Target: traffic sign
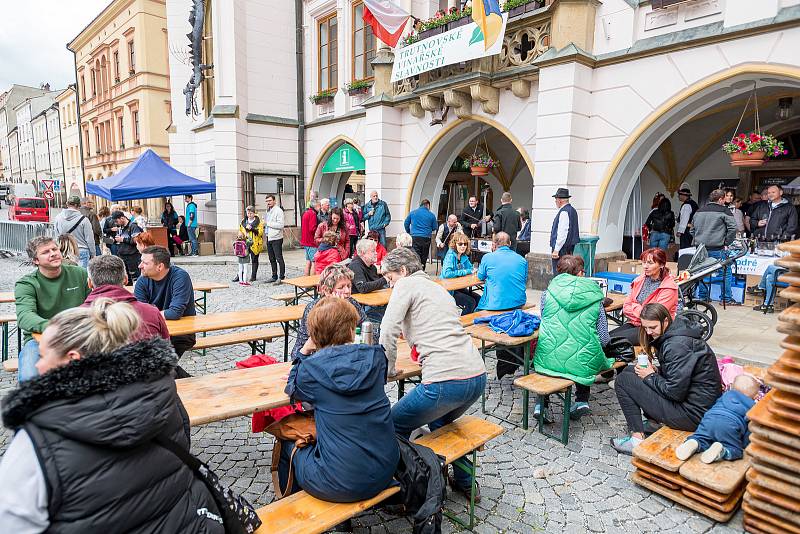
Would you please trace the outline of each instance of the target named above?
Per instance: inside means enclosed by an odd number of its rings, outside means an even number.
[[[46,190],[43,194],[44,198],[48,199],[49,200],[53,200],[55,196],[55,194],[54,192],[50,190]]]

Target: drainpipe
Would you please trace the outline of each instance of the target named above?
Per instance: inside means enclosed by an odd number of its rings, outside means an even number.
[[[76,108],[76,118],[78,130],[79,150],[80,172],[80,180],[83,187],[84,195],[87,195],[86,191],[85,174],[84,161],[83,132],[81,125],[81,113],[77,71],[77,55],[75,51],[70,50],[67,45],[67,49],[73,53],[73,60],[75,79],[74,87]]]
[[[297,156],[298,166],[298,182],[297,186],[298,200],[298,212],[301,213],[305,210],[305,174],[304,170],[305,156],[305,110],[304,87],[304,58],[303,35],[303,0],[295,0],[296,44],[296,98],[297,102],[298,138]]]

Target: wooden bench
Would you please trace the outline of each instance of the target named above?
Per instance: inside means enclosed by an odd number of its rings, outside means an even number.
[[[398,487],[391,487],[371,499],[354,503],[333,503],[320,500],[302,491],[257,510],[263,524],[256,534],[264,534],[321,533],[387,499],[400,491]],[[448,464],[461,457],[472,453],[473,465],[478,466],[475,462],[476,451],[482,448],[484,444],[503,433],[501,426],[473,416],[463,416],[456,421],[418,439],[418,443],[430,448],[438,454],[445,457]],[[470,522],[464,526],[471,529],[474,524],[474,502],[470,504]]]
[[[534,393],[537,397],[537,403],[539,407],[538,424],[538,432],[546,436],[558,440],[565,445],[568,443],[569,433],[570,412],[572,389],[575,384],[572,380],[544,375],[533,372],[514,379],[514,385],[528,392]],[[561,432],[561,437],[544,431],[544,403],[547,397],[554,394],[563,401],[563,410]],[[527,429],[527,423],[528,411],[526,402],[523,412],[523,428]],[[626,362],[616,362],[612,365],[612,369],[618,369],[626,366]]]
[[[283,328],[279,327],[264,328],[245,330],[224,334],[197,338],[197,341],[192,350],[197,351],[224,346],[246,343],[250,345],[253,354],[266,352],[266,343],[282,337],[285,335]]]
[[[294,293],[283,293],[279,294],[276,294],[268,296],[274,300],[282,303],[287,306],[291,305],[296,303],[297,297]]]
[[[675,449],[692,433],[663,427],[634,448],[632,462],[636,470],[631,477],[634,482],[691,509],[720,522],[727,522],[735,512],[745,492],[745,476],[750,466],[750,461],[746,459],[705,464],[700,459],[700,455],[696,454],[686,461],[676,458]]]
[[[18,358],[11,358],[3,361],[3,370],[7,372],[18,372],[19,360]]]

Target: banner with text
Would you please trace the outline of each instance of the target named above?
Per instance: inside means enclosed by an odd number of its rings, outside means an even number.
[[[492,32],[491,43],[485,42],[485,37],[481,27],[474,22],[412,44],[402,48],[395,48],[394,53],[395,57],[391,80],[393,82],[420,74],[437,68],[461,62],[494,55],[501,52],[508,13],[502,13],[502,25],[499,32]]]

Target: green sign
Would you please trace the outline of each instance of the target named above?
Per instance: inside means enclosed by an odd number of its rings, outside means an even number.
[[[365,170],[365,160],[358,150],[348,143],[344,143],[327,159],[321,173],[336,173],[352,171]]]

